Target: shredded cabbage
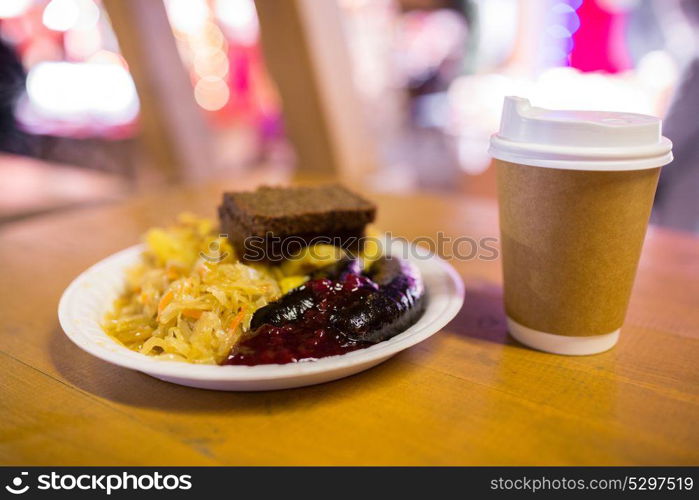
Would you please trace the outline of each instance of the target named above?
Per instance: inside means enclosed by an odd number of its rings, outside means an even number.
[[[240,262],[228,240],[216,234],[214,222],[183,213],[173,227],[151,229],[145,236],[146,249],[141,262],[127,271],[125,292],[115,301],[113,308],[105,317],[102,327],[107,334],[130,349],[162,359],[207,364],[218,364],[224,361],[234,347],[249,331],[251,317],[256,310],[306,281],[311,271],[338,259],[341,254],[334,246],[318,245],[312,253],[307,250],[279,266],[269,266],[258,263],[247,265]]]

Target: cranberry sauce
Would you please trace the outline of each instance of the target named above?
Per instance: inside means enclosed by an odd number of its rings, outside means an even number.
[[[241,342],[223,364],[238,365],[281,364],[303,361],[309,361],[324,357],[342,354],[369,346],[370,343],[353,341],[345,338],[340,332],[329,326],[329,316],[344,305],[365,295],[372,290],[377,289],[377,285],[366,277],[355,274],[347,274],[338,281],[332,281],[328,279],[318,279],[307,282],[304,286],[310,289],[314,297],[315,306],[304,313],[301,319],[281,326],[266,324],[259,327],[253,336]]]

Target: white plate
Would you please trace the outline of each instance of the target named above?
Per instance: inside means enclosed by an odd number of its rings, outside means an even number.
[[[455,316],[463,304],[464,294],[463,282],[452,266],[436,256],[423,255],[408,257],[421,271],[427,291],[427,304],[425,312],[416,324],[395,337],[367,348],[341,355],[322,358],[315,361],[277,365],[237,366],[202,365],[160,360],[132,351],[118,344],[105,334],[99,325],[102,318],[124,287],[124,271],[139,261],[143,246],[136,245],[115,254],[94,265],[77,277],[66,289],[59,303],[58,313],[61,326],[69,338],[82,349],[101,359],[120,366],[140,371],[165,381],[188,386],[215,390],[242,391],[272,390],[312,385],[342,378],[370,368],[435,334]]]

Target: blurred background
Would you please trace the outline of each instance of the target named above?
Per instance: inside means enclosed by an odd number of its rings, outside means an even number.
[[[665,133],[674,143],[675,162],[662,173],[653,216],[654,223],[699,233],[699,0],[284,0],[0,0],[0,223],[7,223],[46,212],[111,201],[173,184],[256,178],[261,182],[286,182],[295,177],[337,177],[366,189],[401,192],[420,190],[495,198],[495,182],[487,151],[488,137],[497,129],[503,96],[520,95],[543,107],[629,111],[663,116]]]

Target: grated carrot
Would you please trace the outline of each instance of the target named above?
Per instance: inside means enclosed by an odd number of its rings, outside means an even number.
[[[159,301],[157,310],[159,315],[167,305],[173,300],[174,296],[173,291],[169,291],[163,295]]]
[[[229,329],[229,331],[233,332],[240,324],[242,321],[244,317],[246,309],[245,308],[241,308],[241,309],[232,320]]]
[[[198,319],[202,316],[203,310],[199,309],[184,309],[182,312],[183,315],[187,317],[195,319]]]

